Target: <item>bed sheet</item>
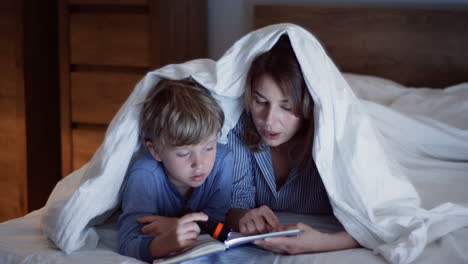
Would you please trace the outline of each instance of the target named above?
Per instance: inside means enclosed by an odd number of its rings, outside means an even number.
[[[116,251],[116,239],[115,218],[111,218],[103,225],[96,228],[101,238],[97,248],[91,249],[83,249],[67,255],[53,246],[47,239],[40,228],[40,221],[41,211],[39,210],[24,217],[8,221],[0,225],[0,263],[5,264],[15,263],[20,264],[58,264],[62,263],[73,264],[88,264],[92,263],[109,264],[138,264],[145,263],[138,260],[120,255]],[[183,262],[185,264],[218,263],[222,264],[239,263],[285,263],[289,264],[308,263],[332,264],[341,263],[355,263],[382,264],[386,263],[382,257],[365,248],[353,249],[333,252],[306,254],[291,256],[274,254],[252,245],[239,246],[226,251]],[[468,263],[468,228],[464,228],[446,236],[428,245],[421,256],[417,259],[416,264],[447,263],[455,264]],[[289,224],[301,221],[325,232],[335,232],[342,228],[338,221],[333,217],[308,216],[277,212],[283,224]]]
[[[116,238],[115,229],[110,228],[110,223],[103,227],[98,228],[103,235],[97,248],[89,249],[84,249],[70,254],[66,254],[55,247],[53,243],[48,240],[41,228],[41,224],[42,210],[38,210],[23,217],[11,220],[0,224],[0,263],[5,264],[45,264],[52,263],[56,264],[60,263],[75,264],[89,264],[93,263],[108,264],[116,264],[145,263],[135,259],[123,256],[115,252],[115,247],[112,246]]]
[[[394,157],[399,157],[398,153],[402,151],[404,159],[398,161],[403,165],[404,172],[420,192],[423,208],[430,209],[444,201],[468,205],[468,193],[465,188],[468,184],[468,176],[467,172],[468,154],[464,155],[467,159],[457,160],[450,157],[451,152],[459,152],[457,156],[466,152],[466,148],[458,147],[458,141],[440,140],[444,145],[437,145],[438,139],[445,138],[449,139],[454,134],[468,136],[468,108],[468,83],[462,84],[442,90],[420,89],[408,88],[387,80],[368,76],[344,75],[357,95],[363,100],[379,130],[387,143],[386,149],[395,153]],[[70,263],[75,264],[88,263],[144,263],[135,259],[116,254],[116,236],[115,217],[109,218],[103,225],[95,227],[100,239],[97,248],[85,248],[70,254],[66,254],[56,248],[44,235],[40,225],[43,211],[42,209],[20,218],[11,220],[0,224],[0,264],[19,263]],[[319,263],[386,263],[382,257],[365,248],[323,253],[307,254],[293,256],[277,255],[251,245],[230,249],[224,252],[188,261],[186,263]],[[429,244],[414,263],[468,263],[468,232],[468,228],[462,228]],[[405,125],[393,126],[391,122],[380,119],[381,113],[388,118],[394,115],[399,115],[398,121],[404,121],[401,116],[417,122],[419,127],[409,127],[425,136],[418,138],[407,137],[412,146],[424,146],[417,151],[409,151],[404,147],[408,142],[401,142],[402,136],[395,134],[408,132],[401,128]],[[280,218],[284,224],[293,223],[287,221],[301,221],[324,231],[335,231],[340,227],[334,219],[306,216],[300,216],[280,213]],[[426,157],[424,150],[429,147],[433,149],[441,149],[445,156]],[[434,134],[424,135],[425,128],[433,128]]]

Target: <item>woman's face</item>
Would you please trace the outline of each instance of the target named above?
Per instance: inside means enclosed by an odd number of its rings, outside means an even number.
[[[294,115],[292,111],[292,102],[288,95],[284,95],[281,89],[275,81],[268,75],[264,75],[255,82],[252,88],[252,95],[250,105],[251,112],[256,129],[265,143],[271,147],[275,147],[289,141],[296,133],[300,127],[302,119]]]

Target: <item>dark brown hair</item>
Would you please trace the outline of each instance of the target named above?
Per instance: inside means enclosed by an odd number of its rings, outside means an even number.
[[[284,94],[290,97],[292,108],[292,113],[303,120],[302,125],[293,139],[295,143],[292,146],[289,155],[294,148],[294,157],[298,158],[298,168],[301,170],[307,170],[311,168],[313,162],[312,157],[312,148],[314,132],[313,109],[313,101],[309,93],[298,61],[293,50],[288,36],[284,33],[270,50],[257,56],[253,61],[247,75],[246,85],[244,95],[244,105],[247,112],[250,112],[250,105],[253,95],[253,88],[261,77],[268,74],[278,85]],[[263,151],[261,137],[255,127],[250,115],[244,115],[243,119],[244,125],[242,139],[251,151],[256,152]]]
[[[219,133],[224,123],[224,113],[216,100],[212,96],[208,90],[192,80],[161,80],[150,92],[143,103],[142,111],[140,115],[141,137],[144,142],[151,140],[156,148],[162,148],[166,146],[178,146],[198,144],[205,140],[214,133]]]

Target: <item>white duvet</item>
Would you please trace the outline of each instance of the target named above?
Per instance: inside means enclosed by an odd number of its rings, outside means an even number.
[[[242,111],[241,98],[248,68],[255,55],[270,49],[283,32],[288,34],[315,103],[316,136],[313,151],[314,158],[336,215],[347,231],[364,246],[373,250],[392,263],[408,263],[416,259],[428,243],[452,231],[468,226],[468,196],[463,189],[468,183],[468,116],[468,85],[461,85],[444,90],[404,89],[388,80],[388,89],[372,89],[375,78],[341,74],[315,38],[302,28],[288,24],[280,24],[255,31],[242,38],[217,62],[210,60],[196,60],[178,65],[170,65],[147,74],[137,86],[110,124],[104,141],[90,162],[58,183],[41,213],[43,230],[56,246],[68,253],[84,248],[95,248],[100,237],[93,226],[102,223],[119,205],[119,194],[129,162],[138,145],[138,117],[140,105],[149,90],[162,78],[179,79],[191,77],[212,91],[220,102],[227,118],[220,141],[225,142],[227,132],[234,127]],[[453,189],[445,191],[444,184],[450,182]],[[366,88],[352,90],[349,86]],[[448,200],[459,204],[442,203]]]

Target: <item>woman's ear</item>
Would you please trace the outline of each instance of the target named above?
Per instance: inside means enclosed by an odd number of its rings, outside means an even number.
[[[160,162],[162,161],[161,157],[157,151],[156,151],[152,142],[148,140],[148,141],[145,142],[146,145],[151,154],[156,160]]]

